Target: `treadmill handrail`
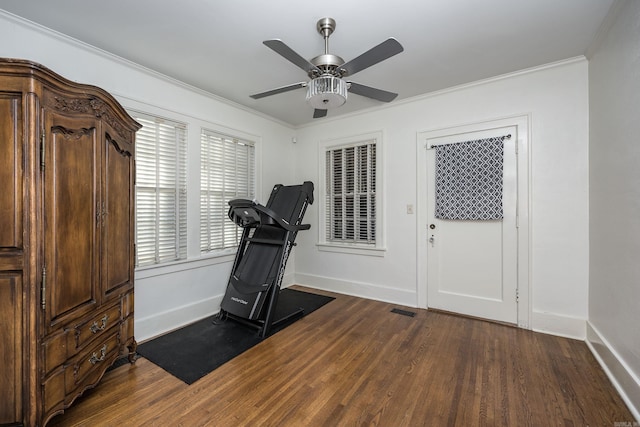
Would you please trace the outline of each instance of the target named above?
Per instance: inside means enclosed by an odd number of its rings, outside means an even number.
[[[279,225],[286,230],[291,232],[301,230],[305,230],[310,228],[310,224],[303,224],[297,225],[288,223],[285,219],[280,217],[276,212],[260,204],[256,204],[253,208],[263,213],[275,221]]]
[[[268,217],[268,221],[264,221],[264,217],[260,214],[260,223],[265,224],[265,223],[271,225],[276,224],[285,230],[293,232],[293,231],[308,230],[312,226],[309,224],[301,224],[297,225],[288,223],[285,219],[281,217],[273,210],[248,199],[235,199],[228,202],[230,206],[230,210],[232,211],[236,209],[252,209],[264,214]]]

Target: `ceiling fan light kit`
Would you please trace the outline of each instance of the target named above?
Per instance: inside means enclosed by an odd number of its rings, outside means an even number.
[[[307,94],[306,99],[309,105],[316,109],[329,109],[342,106],[347,101],[348,85],[344,80],[330,75],[324,75],[316,78],[310,81],[307,86]]]
[[[367,97],[384,102],[389,102],[396,98],[397,94],[356,83],[343,80],[343,78],[354,74],[393,56],[403,51],[401,44],[393,38],[388,39],[347,63],[340,57],[329,53],[328,39],[335,29],[337,23],[331,18],[322,18],[317,23],[317,30],[323,36],[325,43],[325,52],[308,61],[301,56],[279,39],[267,40],[262,43],[306,72],[311,81],[297,83],[253,95],[250,97],[257,99],[285,92],[303,87],[307,88],[306,102],[315,109],[313,117],[317,118],[326,116],[327,110],[339,107],[346,103],[349,90],[359,95]]]

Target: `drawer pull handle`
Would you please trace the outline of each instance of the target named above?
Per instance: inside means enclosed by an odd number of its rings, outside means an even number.
[[[100,356],[99,358],[95,351],[89,360],[89,362],[93,365],[104,360],[106,356],[107,350],[107,346],[108,345],[104,344],[100,351]]]
[[[90,328],[90,331],[94,334],[105,329],[107,324],[108,319],[108,315],[106,313],[103,318],[101,320],[101,325],[99,326],[97,321],[94,321]]]

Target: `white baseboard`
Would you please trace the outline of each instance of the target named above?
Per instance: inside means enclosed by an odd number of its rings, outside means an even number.
[[[333,292],[402,305],[412,307],[417,307],[417,296],[415,291],[404,290],[365,283],[348,281],[332,278],[314,275],[302,274],[295,274],[295,283],[301,285]]]
[[[143,318],[135,318],[134,328],[136,340],[140,343],[182,327],[209,316],[216,314],[219,310],[223,295],[220,295],[162,312],[156,313],[150,316]]]
[[[636,421],[640,421],[640,380],[629,367],[616,351],[593,325],[587,321],[587,333],[586,342],[591,351],[625,402],[635,418]]]
[[[281,285],[282,290],[283,289],[295,284],[294,277],[295,279],[295,274],[293,273],[286,273],[283,277]]]
[[[583,340],[586,338],[586,319],[577,318],[546,312],[539,312],[533,311],[531,322],[531,329],[535,331],[574,339]]]

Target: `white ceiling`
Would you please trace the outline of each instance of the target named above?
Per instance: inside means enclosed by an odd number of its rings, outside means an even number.
[[[356,74],[349,80],[400,94],[395,101],[486,78],[585,54],[614,0],[334,0],[306,2],[298,0],[107,0],[0,0],[0,8],[27,19],[209,92],[296,126],[312,121],[313,109],[305,103],[305,90],[301,89],[256,100],[249,95],[308,79],[304,72],[262,44],[262,40],[279,38],[303,57],[310,59],[324,52],[324,41],[316,29],[318,19],[331,16],[338,23],[330,40],[330,52],[348,61],[388,38],[395,37],[404,47],[404,52]],[[383,105],[379,102],[353,94],[344,106],[328,112],[328,117]]]

